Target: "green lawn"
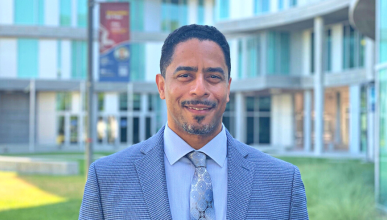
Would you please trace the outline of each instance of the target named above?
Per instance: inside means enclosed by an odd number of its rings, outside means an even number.
[[[284,158],[283,159],[297,165],[300,169],[305,186],[308,202],[308,208],[310,219],[314,220],[357,219],[387,219],[387,216],[383,216],[374,209],[374,177],[373,164],[365,164],[357,160],[336,160],[305,158]],[[84,174],[77,176],[64,177],[56,176],[28,175],[22,175],[10,172],[0,172],[0,219],[16,219],[20,220],[27,219],[59,219],[77,219],[82,197],[85,180]],[[78,159],[73,159],[81,162],[81,169],[83,169],[83,160],[79,159],[79,154],[66,154],[71,158],[71,155],[78,155]]]

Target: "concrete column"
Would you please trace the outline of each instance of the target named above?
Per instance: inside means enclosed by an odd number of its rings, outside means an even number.
[[[204,0],[204,4],[205,18],[205,24],[210,25],[212,25],[214,21],[214,12],[213,8],[217,6],[213,5],[215,4],[215,1],[211,0]]]
[[[341,126],[341,94],[342,93],[338,92],[336,94],[336,110],[335,125],[336,123],[335,130],[335,141],[334,139],[335,144],[340,144],[342,143]]]
[[[349,133],[349,143],[350,153],[355,154],[360,153],[360,85],[352,85],[351,84],[349,92],[350,91],[349,97],[350,101],[350,114]]]
[[[315,36],[314,46],[315,50],[314,51],[315,77],[314,75],[314,105],[315,117],[314,122],[315,120],[314,127],[315,136],[314,153],[317,155],[321,155],[324,147],[324,81],[323,66],[324,52],[323,48],[324,42],[324,21],[322,17],[316,17],[314,20],[314,38]]]
[[[266,57],[267,47],[267,32],[265,32],[260,35],[260,73],[262,76],[267,75],[267,64],[266,60],[267,56]]]
[[[365,54],[364,58],[365,58],[364,62],[366,70],[367,76],[367,80],[369,81],[373,81],[375,78],[374,74],[375,56],[374,57],[375,48],[374,41],[371,39],[367,37],[365,38],[366,42],[365,49]]]
[[[245,141],[246,135],[245,131],[246,127],[245,122],[246,122],[245,111],[245,98],[242,92],[236,92],[235,95],[235,115],[236,119],[235,120],[236,124],[236,128],[235,135],[236,139],[244,143]]]
[[[304,149],[305,152],[310,152],[311,150],[311,130],[312,132],[311,124],[312,116],[311,118],[312,112],[312,99],[311,90],[305,90],[304,93],[304,119],[303,123],[304,123],[303,129]]]
[[[141,113],[139,122],[140,128],[139,135],[140,141],[142,141],[146,139],[146,117],[148,110],[148,94],[146,93],[142,93],[141,96]]]
[[[374,157],[375,139],[375,92],[375,88],[374,84],[370,84],[367,88],[367,107],[368,111],[367,116],[367,159],[370,161],[374,161]]]
[[[30,95],[29,110],[29,152],[31,152],[31,153],[35,151],[35,128],[36,102],[36,93],[35,80],[31,80],[30,83],[29,91]]]

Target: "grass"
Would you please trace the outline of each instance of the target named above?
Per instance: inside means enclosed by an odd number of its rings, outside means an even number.
[[[373,164],[369,163],[363,163],[357,160],[337,160],[306,158],[291,158],[283,157],[282,159],[292,163],[298,166],[301,172],[307,195],[309,217],[313,220],[327,219],[334,220],[347,219],[362,220],[375,219],[380,220],[387,219],[387,216],[383,216],[374,209],[374,177]],[[23,175],[10,172],[0,172],[0,219],[40,219],[77,219],[82,199],[85,178],[83,172],[77,176],[69,176],[65,177],[57,176],[31,175]],[[74,159],[80,162],[81,168],[83,169],[84,160]]]

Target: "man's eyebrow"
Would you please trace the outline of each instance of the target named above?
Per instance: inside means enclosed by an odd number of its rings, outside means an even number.
[[[218,67],[208,67],[210,68],[206,68],[202,71],[205,72],[216,72],[220,73],[224,76],[225,74],[222,68]]]
[[[188,71],[197,72],[198,70],[198,68],[197,67],[183,66],[179,66],[175,69],[174,74],[180,71]]]

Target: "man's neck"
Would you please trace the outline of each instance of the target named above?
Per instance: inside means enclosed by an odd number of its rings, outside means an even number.
[[[217,129],[213,130],[215,131],[210,134],[204,135],[198,135],[190,134],[182,129],[178,129],[173,126],[170,126],[168,123],[168,127],[174,132],[181,138],[189,145],[196,150],[198,150],[205,146],[208,143],[221,132],[222,128],[222,124],[219,125]]]

